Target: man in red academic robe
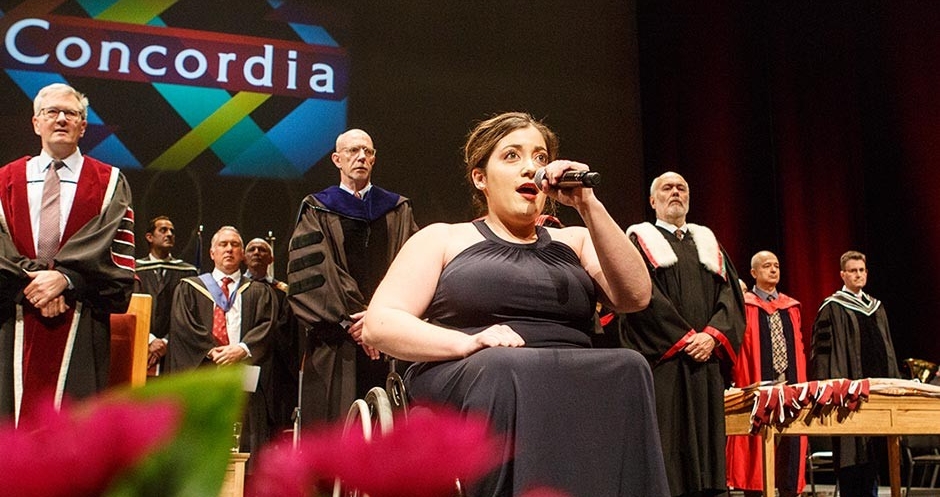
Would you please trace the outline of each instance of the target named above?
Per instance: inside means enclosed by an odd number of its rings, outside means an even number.
[[[778,258],[770,251],[760,251],[751,258],[751,274],[755,279],[755,286],[745,297],[746,327],[738,360],[734,365],[733,376],[735,386],[744,387],[760,381],[798,383],[806,381],[805,345],[801,328],[800,302],[776,290],[781,276]],[[762,496],[762,442],[760,437],[746,436],[729,436],[726,449],[729,487],[744,490],[746,497]],[[800,494],[805,484],[805,458],[807,447],[806,437],[783,437],[776,448],[776,481],[780,497],[794,497]]]
[[[33,128],[43,144],[39,156],[21,158],[0,169],[0,349],[0,414],[12,417],[19,427],[34,420],[39,409],[59,408],[64,397],[83,398],[107,387],[110,356],[110,313],[126,312],[134,282],[134,240],[130,190],[122,174],[116,168],[82,155],[77,145],[87,126],[87,98],[66,84],[52,84],[40,90],[34,101]]]

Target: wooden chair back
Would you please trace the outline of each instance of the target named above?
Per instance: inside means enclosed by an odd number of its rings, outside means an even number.
[[[116,386],[128,384],[134,387],[143,386],[146,381],[151,313],[152,309],[151,304],[152,297],[147,294],[134,293],[126,314],[112,314],[110,318],[111,326],[111,359],[109,375],[109,386]]]

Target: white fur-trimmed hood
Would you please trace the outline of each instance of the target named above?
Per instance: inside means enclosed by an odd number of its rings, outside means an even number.
[[[632,225],[626,231],[627,236],[635,236],[641,249],[654,267],[670,267],[678,262],[678,257],[660,230],[649,222]],[[700,262],[705,268],[727,280],[727,273],[722,251],[714,234],[708,227],[690,223],[685,224],[695,243]]]

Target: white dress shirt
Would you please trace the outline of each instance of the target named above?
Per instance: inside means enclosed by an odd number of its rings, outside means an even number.
[[[38,253],[38,237],[43,187],[46,174],[54,159],[43,150],[40,154],[27,160],[26,169],[27,193],[34,246]],[[60,179],[60,224],[60,239],[65,227],[73,204],[84,159],[77,148],[74,153],[64,160],[65,166],[58,171]]]

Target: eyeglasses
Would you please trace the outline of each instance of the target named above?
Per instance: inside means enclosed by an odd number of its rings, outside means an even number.
[[[352,157],[358,156],[360,152],[364,153],[366,157],[372,157],[376,154],[376,149],[363,146],[356,146],[352,147],[343,148],[342,151]]]
[[[66,109],[59,109],[54,107],[52,108],[46,108],[40,109],[39,115],[41,115],[49,120],[57,120],[60,113],[64,114],[67,121],[76,121],[81,119],[83,115],[81,111]]]

